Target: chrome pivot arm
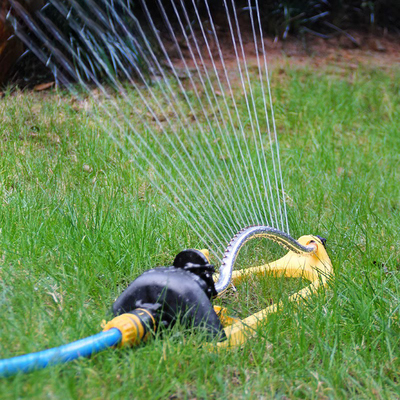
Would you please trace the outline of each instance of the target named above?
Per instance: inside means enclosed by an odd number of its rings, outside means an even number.
[[[219,278],[215,285],[216,291],[220,293],[227,289],[231,281],[233,268],[241,248],[249,240],[258,237],[265,237],[298,254],[303,254],[312,253],[317,248],[313,245],[304,246],[287,234],[275,228],[267,226],[258,225],[256,226],[249,226],[239,231],[233,238],[228,245],[224,254],[219,272]]]

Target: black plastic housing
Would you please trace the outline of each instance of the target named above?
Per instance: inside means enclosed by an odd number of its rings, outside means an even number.
[[[150,269],[135,279],[113,304],[114,315],[130,312],[137,308],[144,308],[150,311],[155,317],[157,324],[167,327],[172,326],[179,319],[184,325],[204,328],[210,337],[224,339],[225,335],[222,325],[211,304],[211,299],[216,293],[212,276],[214,268],[200,251],[191,249],[183,251],[176,256],[173,267],[161,267]]]

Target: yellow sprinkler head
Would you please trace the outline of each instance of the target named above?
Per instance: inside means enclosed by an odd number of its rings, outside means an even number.
[[[307,287],[290,296],[288,300],[298,302],[314,293],[321,286],[325,286],[333,273],[332,265],[325,248],[324,240],[316,236],[303,236],[297,241],[285,233],[266,226],[253,226],[241,230],[232,240],[227,247],[218,273],[213,276],[214,266],[210,265],[210,255],[207,249],[198,250],[188,249],[181,252],[176,256],[172,266],[154,268],[145,272],[134,280],[114,303],[113,310],[116,317],[105,326],[104,331],[116,327],[122,334],[121,345],[129,344],[134,345],[146,339],[151,331],[155,331],[160,320],[162,326],[172,326],[180,314],[185,314],[186,322],[206,328],[210,339],[218,338],[218,347],[228,347],[240,345],[254,335],[258,326],[272,313],[277,312],[279,304],[272,305],[242,320],[229,316],[225,308],[211,305],[213,298],[221,296],[232,283],[236,285],[247,276],[264,275],[272,275],[276,277],[297,277],[306,279],[311,282]],[[269,264],[240,270],[232,270],[240,250],[246,242],[255,237],[265,237],[289,249],[285,256]]]

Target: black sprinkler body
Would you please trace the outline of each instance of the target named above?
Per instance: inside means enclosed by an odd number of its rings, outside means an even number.
[[[176,257],[171,267],[159,267],[148,270],[134,280],[113,304],[113,311],[116,316],[124,313],[128,313],[138,308],[146,310],[152,314],[158,326],[162,325],[166,327],[172,327],[178,319],[186,326],[200,327],[204,329],[210,338],[225,338],[224,330],[220,321],[212,306],[211,299],[217,294],[212,277],[215,268],[209,263],[207,258],[202,252],[192,249],[181,251]]]

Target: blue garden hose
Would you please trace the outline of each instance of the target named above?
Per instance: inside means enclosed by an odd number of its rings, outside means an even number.
[[[7,359],[0,360],[0,378],[14,375],[20,372],[25,373],[35,370],[46,368],[48,366],[65,363],[81,357],[88,357],[101,351],[117,345],[122,346],[133,345],[138,344],[149,336],[149,330],[155,329],[155,321],[153,315],[147,310],[138,308],[128,313],[122,314],[115,317],[104,326],[103,332],[59,347],[38,352]]]
[[[50,365],[61,364],[75,359],[79,357],[88,357],[105,349],[116,345],[120,343],[122,339],[122,334],[120,330],[116,328],[111,329],[89,337],[58,347],[38,352],[7,359],[0,360],[0,377],[5,377],[13,375],[19,372],[28,372],[39,369],[42,369]]]

